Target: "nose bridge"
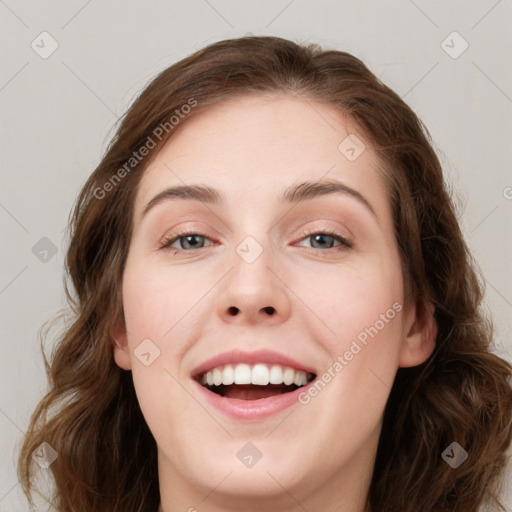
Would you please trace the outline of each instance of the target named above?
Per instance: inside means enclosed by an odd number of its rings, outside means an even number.
[[[218,302],[218,313],[225,321],[244,321],[252,323],[262,320],[277,322],[282,321],[288,317],[290,308],[289,298],[282,280],[278,278],[276,270],[279,266],[276,253],[273,249],[269,234],[262,229],[252,231],[253,234],[246,234],[236,246],[231,263],[232,269],[228,274]]]

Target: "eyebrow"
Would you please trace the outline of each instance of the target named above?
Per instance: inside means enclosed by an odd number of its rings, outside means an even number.
[[[337,180],[324,180],[315,182],[303,182],[292,186],[285,190],[282,197],[282,201],[288,204],[294,204],[319,197],[335,194],[343,194],[353,198],[366,207],[378,221],[377,213],[369,202],[361,193]],[[142,212],[142,218],[153,208],[164,201],[176,199],[195,200],[208,204],[219,204],[223,202],[223,197],[221,193],[214,188],[205,185],[197,184],[190,185],[182,185],[170,187],[159,193],[147,203]]]

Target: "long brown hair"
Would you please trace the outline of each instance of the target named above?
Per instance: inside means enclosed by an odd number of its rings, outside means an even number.
[[[120,290],[132,229],[131,221],[136,191],[144,170],[180,124],[212,104],[240,94],[284,92],[333,105],[357,124],[379,156],[389,189],[397,241],[408,291],[425,304],[433,304],[438,331],[434,353],[420,366],[399,369],[388,400],[368,500],[369,507],[376,512],[472,512],[485,502],[497,510],[505,510],[497,498],[512,432],[512,367],[492,352],[492,324],[482,313],[483,284],[463,238],[428,130],[403,100],[349,53],[300,44],[274,37],[250,37],[217,42],[170,66],[153,79],[127,111],[101,161],[80,192],[70,220],[70,243],[65,265],[74,290],[65,285],[73,316],[55,344],[50,363],[45,359],[50,388],[34,412],[20,453],[18,471],[25,494],[31,496],[32,453],[45,441],[59,454],[49,469],[56,485],[51,500],[58,512],[155,512],[159,503],[156,444],[140,410],[130,373],[118,368],[113,359],[113,325],[124,318]],[[441,455],[455,441],[469,453],[467,460],[454,470]],[[143,146],[153,146],[144,159],[130,160]]]

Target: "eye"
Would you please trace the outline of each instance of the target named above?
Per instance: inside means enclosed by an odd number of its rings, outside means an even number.
[[[352,243],[342,236],[333,231],[327,230],[319,230],[317,231],[311,231],[303,234],[301,240],[310,239],[313,245],[318,243],[318,247],[312,247],[312,249],[321,251],[330,249],[339,250],[349,249],[353,247]],[[177,233],[164,240],[161,246],[162,249],[176,249],[179,251],[190,252],[191,249],[200,249],[204,247],[204,240],[212,240],[207,237],[197,232],[190,231]],[[178,241],[180,247],[173,247]],[[337,246],[332,245],[337,241]]]
[[[164,240],[161,248],[174,248],[179,250],[177,251],[188,251],[191,249],[199,249],[204,247],[204,239],[209,240],[206,236],[196,232],[181,232],[174,235]],[[179,242],[179,247],[172,247],[177,242]],[[201,243],[201,239],[203,239],[203,243]]]
[[[318,243],[318,247],[311,247],[315,250],[319,250],[321,251],[324,249],[328,250],[331,249],[340,250],[344,250],[352,248],[353,244],[347,240],[347,239],[333,231],[329,230],[319,230],[317,231],[311,231],[304,234],[302,240],[309,239],[313,245]],[[333,246],[333,243],[336,241],[340,242],[338,246]]]

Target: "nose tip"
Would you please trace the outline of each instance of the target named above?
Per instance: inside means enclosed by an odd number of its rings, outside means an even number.
[[[237,254],[235,257],[236,261],[228,275],[222,282],[216,305],[217,313],[225,322],[246,323],[270,322],[274,323],[284,321],[289,317],[291,305],[287,291],[289,287],[285,284],[286,276],[279,276],[281,268],[286,274],[286,267],[283,268],[279,258],[273,258],[277,254],[271,250],[265,250],[251,263],[247,262]]]

